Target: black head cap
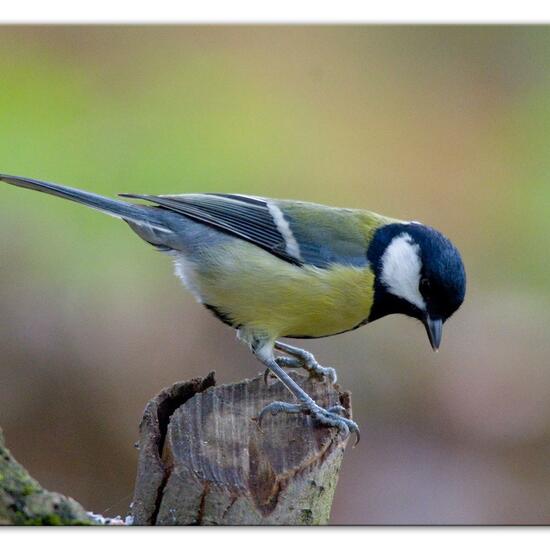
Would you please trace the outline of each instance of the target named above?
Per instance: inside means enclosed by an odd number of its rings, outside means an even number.
[[[371,321],[393,313],[401,313],[419,319],[425,324],[432,345],[436,350],[440,344],[442,324],[459,308],[465,298],[466,280],[465,269],[459,252],[449,239],[433,228],[415,223],[396,223],[383,226],[376,230],[367,253],[367,257],[375,274],[375,290],[374,301],[369,320]]]

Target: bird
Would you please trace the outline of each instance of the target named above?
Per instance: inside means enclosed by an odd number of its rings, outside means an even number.
[[[324,408],[315,402],[287,372],[287,368],[305,368],[310,375],[336,383],[337,377],[334,368],[321,366],[310,352],[283,342],[281,338],[321,338],[351,331],[391,314],[403,314],[424,324],[431,347],[437,351],[441,342],[443,325],[464,302],[466,287],[466,275],[461,255],[453,243],[438,230],[416,221],[404,221],[361,209],[339,208],[301,201],[275,199],[241,194],[209,193],[170,195],[119,194],[120,199],[114,199],[71,187],[25,177],[0,174],[0,181],[77,202],[125,221],[140,238],[173,258],[176,274],[198,302],[212,312],[219,320],[235,329],[240,340],[245,343],[270,374],[278,378],[294,398],[294,402],[275,401],[264,407],[257,418],[260,424],[266,414],[308,414],[320,425],[338,430],[346,438],[353,432],[358,443],[360,433],[358,424],[346,415],[342,406]]]

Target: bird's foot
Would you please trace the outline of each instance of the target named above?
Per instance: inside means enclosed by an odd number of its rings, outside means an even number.
[[[337,374],[335,369],[331,367],[324,367],[319,364],[311,353],[304,351],[304,355],[301,357],[292,357],[280,356],[275,358],[275,360],[279,366],[289,368],[304,368],[309,374],[312,377],[322,380],[326,378],[334,385],[337,381]]]
[[[353,432],[356,436],[356,440],[354,446],[360,441],[360,431],[358,425],[353,421],[341,415],[345,412],[345,408],[339,405],[324,409],[311,400],[311,402],[295,403],[296,404],[277,401],[273,402],[262,409],[257,419],[260,429],[262,421],[267,414],[276,415],[280,413],[293,414],[305,414],[310,415],[319,423],[324,426],[337,428],[342,434],[345,440]]]
[[[327,378],[334,385],[337,381],[337,374],[335,369],[331,367],[324,367],[319,364],[311,354],[307,359],[308,360],[294,357],[280,356],[275,358],[276,363],[280,366],[286,368],[303,368],[308,372],[310,377],[321,381]],[[264,380],[267,385],[269,375],[276,377],[269,369],[266,369],[264,373]]]

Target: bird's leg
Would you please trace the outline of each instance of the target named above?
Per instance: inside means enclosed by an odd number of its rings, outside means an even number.
[[[337,375],[335,369],[331,367],[324,367],[319,364],[311,353],[298,347],[291,346],[277,340],[274,344],[275,349],[293,357],[279,357],[275,358],[278,365],[282,367],[303,368],[308,371],[310,375],[322,379],[326,377],[334,384],[337,380]]]
[[[261,423],[266,414],[270,414],[275,415],[282,412],[292,414],[302,413],[311,415],[316,421],[325,426],[330,427],[334,427],[341,431],[345,438],[352,432],[356,434],[356,444],[358,443],[360,436],[358,425],[353,421],[340,415],[344,412],[344,408],[338,405],[327,409],[321,407],[294,381],[276,361],[273,355],[273,349],[265,345],[261,347],[253,347],[253,351],[260,361],[280,380],[296,399],[298,403],[288,403],[276,401],[263,408],[258,417],[258,423],[261,428]]]

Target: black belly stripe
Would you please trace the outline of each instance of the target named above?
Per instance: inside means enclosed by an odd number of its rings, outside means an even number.
[[[207,309],[217,318],[225,324],[234,328],[238,329],[241,325],[235,325],[231,318],[226,314],[216,307],[208,304],[201,304]]]
[[[283,338],[304,339],[312,339],[323,338],[336,335],[343,334],[348,332],[353,331],[363,326],[369,322],[369,317],[363,320],[359,323],[351,328],[341,331],[333,333],[326,334],[318,336],[298,335],[284,335]]]

